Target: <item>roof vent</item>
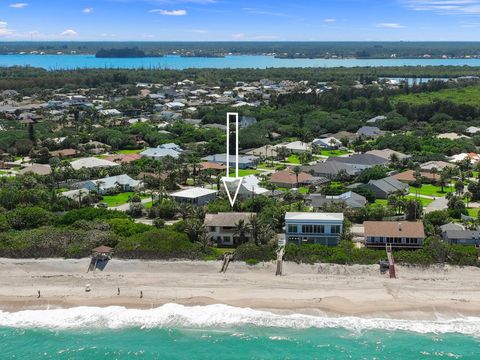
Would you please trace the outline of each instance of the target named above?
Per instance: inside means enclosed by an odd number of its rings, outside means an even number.
[[[401,231],[402,231],[402,223],[398,223],[398,230]]]

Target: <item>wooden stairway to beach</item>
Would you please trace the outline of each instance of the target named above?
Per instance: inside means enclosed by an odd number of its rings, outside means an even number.
[[[225,254],[224,255],[223,262],[221,271],[219,272],[223,273],[226,273],[227,270],[230,262],[233,260],[234,254],[227,253]]]
[[[386,244],[386,248],[387,256],[389,264],[389,272],[390,278],[396,278],[395,264],[394,261],[392,246],[391,244]]]
[[[285,248],[283,247],[282,247],[277,251],[276,270],[276,276],[282,276],[283,274],[283,257],[285,252]]]

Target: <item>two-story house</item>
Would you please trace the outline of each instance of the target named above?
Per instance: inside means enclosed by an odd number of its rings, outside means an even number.
[[[241,220],[247,225],[249,225],[251,217],[255,215],[255,213],[238,213],[232,212],[230,213],[207,214],[204,223],[209,235],[218,245],[223,246],[232,247],[238,245],[239,234],[237,234],[235,229]],[[250,231],[247,231],[245,240],[249,241],[251,236]]]
[[[375,221],[364,221],[365,244],[367,248],[385,248],[386,244],[391,244],[393,248],[402,249],[417,249],[422,247],[425,239],[424,227],[422,222],[415,222]]]
[[[312,213],[290,212],[285,214],[285,228],[286,234],[285,238],[286,242],[299,245],[306,244],[318,244],[332,246],[338,245],[343,229],[343,225],[344,217],[343,213]]]

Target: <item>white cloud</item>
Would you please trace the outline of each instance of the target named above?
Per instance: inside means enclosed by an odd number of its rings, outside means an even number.
[[[480,0],[403,0],[402,2],[409,8],[416,11],[429,11],[444,15],[453,14],[464,14],[471,15],[480,14]]]
[[[245,34],[243,33],[236,33],[238,34],[233,34],[232,37],[233,39],[240,40],[245,38]]]
[[[24,8],[28,6],[28,3],[13,3],[8,6],[12,8],[20,9]]]
[[[293,17],[290,15],[285,13],[268,11],[256,8],[243,8],[243,10],[249,12],[250,14],[259,15],[273,16],[280,17]]]
[[[151,13],[157,13],[161,15],[170,16],[183,16],[187,15],[187,11],[182,9],[178,10],[168,10],[158,9],[154,9],[149,11]]]
[[[323,22],[328,23],[334,23],[338,20],[331,18],[327,18],[323,20],[325,21]]]
[[[82,12],[87,14],[92,13],[94,9],[92,7],[88,7],[84,9],[83,8]]]
[[[208,33],[208,30],[200,29],[193,29],[192,32],[195,33],[200,34],[204,34]]]
[[[376,25],[378,26],[376,27],[381,28],[398,29],[405,28],[405,26],[397,23],[380,23]]]
[[[78,36],[78,32],[72,29],[68,29],[64,31],[60,34],[63,37],[74,37]]]
[[[15,33],[14,32],[14,31],[8,28],[8,23],[6,22],[0,21],[0,36],[9,36]]]

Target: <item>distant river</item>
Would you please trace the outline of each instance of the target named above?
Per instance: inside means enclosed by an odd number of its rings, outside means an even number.
[[[280,59],[269,56],[229,56],[222,58],[209,58],[169,56],[156,58],[132,58],[98,59],[93,55],[0,55],[0,66],[26,66],[39,67],[51,70],[86,68],[126,68],[130,69],[145,68],[177,69],[198,68],[263,68],[322,67],[326,68],[337,67],[356,67],[407,66],[480,66],[480,59],[374,59],[370,60],[362,59]]]

